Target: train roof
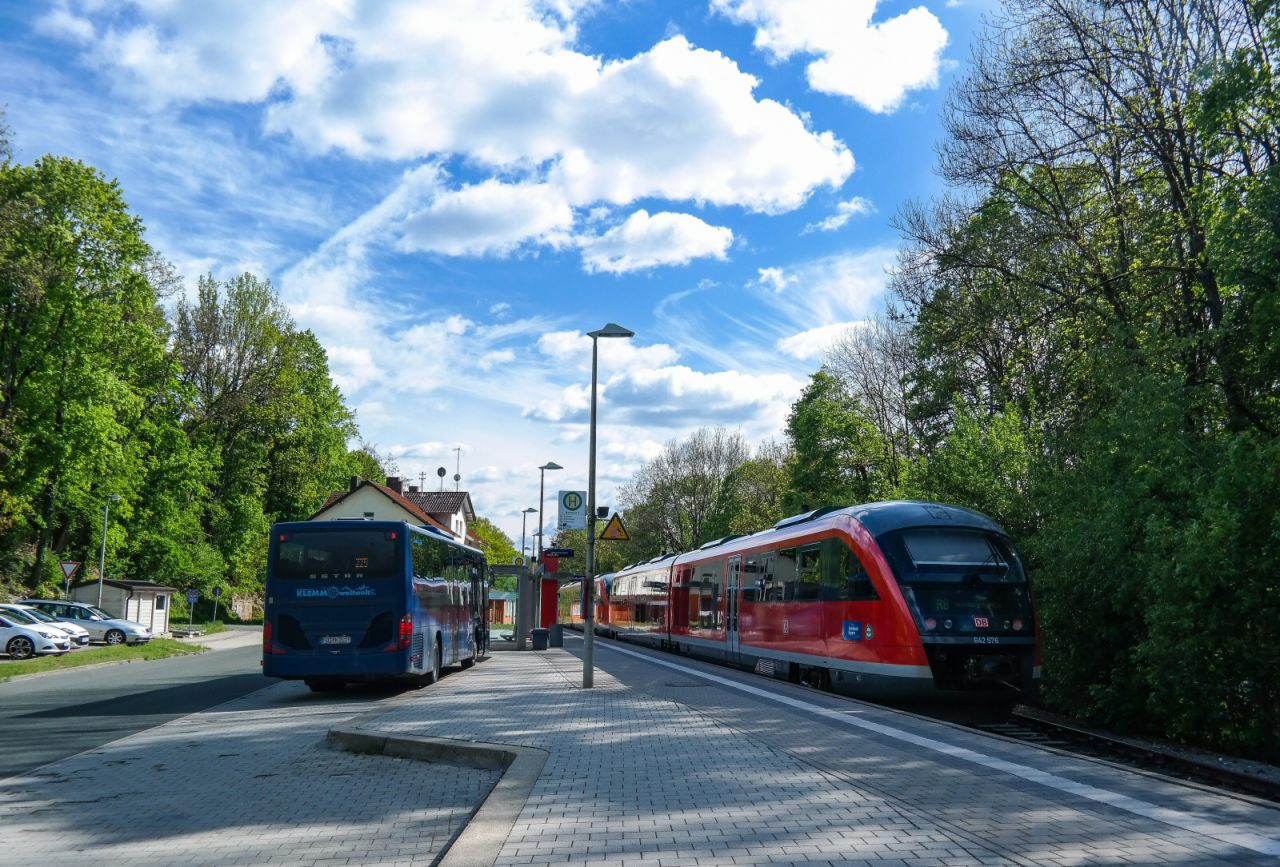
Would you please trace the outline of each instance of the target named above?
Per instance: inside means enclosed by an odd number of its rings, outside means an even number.
[[[835,514],[848,514],[857,520],[875,536],[910,527],[933,526],[950,526],[984,530],[1007,536],[1002,527],[986,515],[964,507],[927,501],[913,501],[901,500],[865,504],[838,510]]]
[[[826,507],[781,519],[773,527],[745,536],[731,536],[711,541],[679,556],[683,559],[700,559],[710,551],[722,547],[728,551],[745,549],[836,525],[843,519],[856,521],[875,537],[898,530],[914,527],[948,527],[983,530],[1008,536],[1001,526],[985,515],[963,507],[927,501],[898,500],[847,506]]]
[[[748,535],[732,535],[709,541],[688,552],[665,555],[625,566],[603,578],[610,582],[617,576],[647,570],[658,564],[669,565],[676,560],[700,560],[716,549],[723,548],[728,552],[784,540],[788,537],[804,534],[838,524],[842,519],[856,521],[875,537],[898,530],[915,527],[948,527],[982,530],[1008,536],[1002,527],[986,515],[964,507],[928,501],[899,500],[870,503],[852,506],[829,506],[781,519],[773,527]]]

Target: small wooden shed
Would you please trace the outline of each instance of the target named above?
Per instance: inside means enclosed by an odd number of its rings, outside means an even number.
[[[132,621],[148,627],[155,636],[160,637],[168,635],[172,596],[177,592],[176,588],[145,581],[107,579],[102,582],[102,609],[112,616]],[[98,581],[89,581],[73,584],[69,592],[73,601],[96,605],[98,600]]]

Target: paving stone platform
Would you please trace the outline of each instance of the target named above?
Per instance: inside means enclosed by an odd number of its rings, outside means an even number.
[[[571,639],[565,649],[501,653],[423,690],[332,705],[310,696],[297,684],[283,684],[0,783],[0,864],[260,864],[309,866],[346,864],[539,865],[678,867],[682,865],[1055,865],[1093,864],[1280,865],[1280,810],[1262,803],[1215,793],[782,686],[782,701],[767,695],[775,684],[663,656],[664,667],[601,643],[592,690],[581,690],[581,666]],[[460,761],[474,743],[542,756],[523,789],[508,789],[501,770],[338,750],[326,744],[326,732],[339,729],[431,741],[436,754],[456,743]],[[457,837],[469,822],[486,825],[486,834]]]

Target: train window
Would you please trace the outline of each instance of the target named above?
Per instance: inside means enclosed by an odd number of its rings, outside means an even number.
[[[776,565],[777,555],[773,551],[759,555],[759,574],[757,579],[759,588],[759,600],[765,602],[779,602],[783,600],[783,588],[776,575]]]
[[[855,553],[844,543],[836,539],[827,539],[822,544],[822,596],[823,600],[842,601],[877,600],[878,596],[865,567]]]
[[[796,548],[788,548],[779,550],[775,561],[773,582],[778,601],[789,601],[794,598],[793,594],[798,572],[798,553]]]
[[[985,535],[973,532],[936,530],[903,533],[903,541],[912,560],[917,566],[958,565],[1004,565],[1004,560]]]
[[[788,600],[801,601],[812,601],[820,598],[821,578],[820,556],[821,546],[817,544],[811,544],[800,549],[796,578],[787,596]]]
[[[763,585],[761,579],[761,565],[758,557],[747,557],[742,563],[740,576],[741,598],[742,602],[753,602],[760,601],[763,596]]]
[[[690,614],[692,627],[704,629],[719,629],[721,621],[720,603],[725,565],[724,561],[713,561],[698,566],[691,580],[690,587]]]

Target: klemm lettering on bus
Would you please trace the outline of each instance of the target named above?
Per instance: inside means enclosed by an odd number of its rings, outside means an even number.
[[[360,597],[376,596],[376,590],[366,585],[362,585],[356,588],[346,587],[333,587],[312,589],[308,588],[298,588],[295,594],[296,598],[312,598],[316,597],[325,598]]]

